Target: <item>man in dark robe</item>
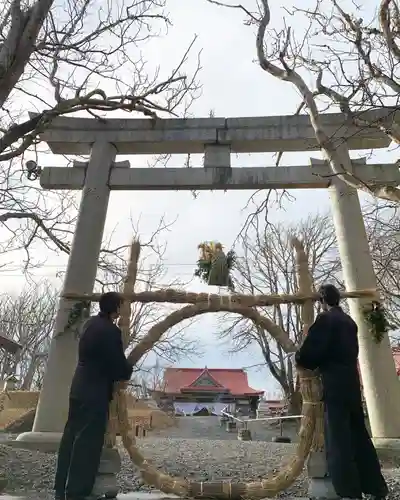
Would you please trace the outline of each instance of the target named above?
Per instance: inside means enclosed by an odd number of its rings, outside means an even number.
[[[336,493],[340,498],[360,499],[363,493],[377,499],[383,499],[389,491],[382,475],[377,454],[367,430],[363,410],[361,389],[357,362],[359,349],[357,335],[358,331],[356,323],[339,307],[340,293],[335,286],[329,284],[321,287],[320,292],[323,312],[319,315],[309,330],[295,358],[298,365],[309,370],[319,370],[322,379],[325,414],[325,436],[328,470]]]
[[[113,322],[118,318],[122,299],[118,293],[110,292],[102,295],[99,302],[100,313],[90,318],[85,325],[79,343],[78,362],[72,382],[70,393],[68,418],[59,447],[57,468],[54,487],[57,500],[82,500],[90,496],[92,491],[98,469],[107,425],[109,404],[112,398],[114,382],[130,379],[133,368],[125,357],[120,329]]]

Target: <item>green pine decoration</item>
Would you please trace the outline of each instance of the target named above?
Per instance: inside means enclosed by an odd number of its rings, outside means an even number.
[[[364,308],[364,318],[367,323],[369,327],[370,332],[374,340],[377,344],[381,343],[385,335],[390,329],[390,325],[386,318],[384,308],[379,302],[375,301],[370,304]]]
[[[74,304],[70,311],[68,318],[66,328],[66,332],[71,330],[80,324],[83,319],[87,317],[90,313],[90,308],[91,304],[90,301],[79,301]]]
[[[234,266],[236,261],[236,255],[232,249],[225,254],[220,243],[216,242],[204,242],[197,247],[200,249],[200,257],[197,263],[197,267],[195,270],[194,275],[198,277],[204,282],[212,286],[228,287],[230,291],[234,292],[234,284],[230,273]]]

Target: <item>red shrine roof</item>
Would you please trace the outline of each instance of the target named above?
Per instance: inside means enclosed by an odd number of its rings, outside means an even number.
[[[221,391],[226,390],[231,394],[236,396],[243,395],[262,395],[264,391],[257,391],[249,386],[246,372],[242,369],[211,369],[207,368],[166,368],[164,374],[164,392],[168,394],[195,391],[203,392],[210,391]]]
[[[397,375],[400,376],[400,347],[393,347],[392,350],[394,360],[395,364],[396,370]]]

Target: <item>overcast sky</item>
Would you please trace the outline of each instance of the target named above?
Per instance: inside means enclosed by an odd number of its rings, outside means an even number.
[[[153,66],[161,64],[166,74],[179,59],[196,33],[198,37],[194,48],[192,67],[196,62],[196,52],[201,51],[201,71],[199,78],[203,87],[202,94],[190,110],[193,116],[207,117],[211,110],[219,117],[282,115],[294,113],[299,103],[298,96],[290,84],[280,82],[263,72],[254,61],[256,55],[254,29],[243,25],[241,14],[237,11],[222,9],[200,0],[168,0],[168,6],[173,24],[167,36],[148,44],[145,54]],[[204,240],[219,240],[229,249],[250,210],[243,210],[251,192],[202,192],[196,200],[190,192],[155,193],[119,192],[112,194],[108,214],[106,235],[116,228],[112,238],[115,245],[129,243],[131,238],[131,218],[136,223],[140,217],[139,229],[144,240],[157,228],[160,217],[164,215],[168,221],[177,220],[162,240],[168,243],[166,258],[167,275],[164,280],[166,284],[175,277],[187,282],[191,278],[197,257],[197,244]],[[202,342],[205,353],[202,359],[181,360],[180,366],[243,367],[263,361],[256,347],[233,357],[226,356],[226,347],[217,348],[215,336],[216,318],[212,315],[206,315],[188,330],[187,334]],[[271,215],[277,220],[292,222],[317,211],[322,212],[329,209],[329,198],[325,190],[292,192],[296,199],[285,204],[285,211],[277,210]],[[238,166],[261,166],[274,164],[272,155],[242,155],[232,157],[232,164]],[[65,268],[66,260],[49,255],[47,263],[37,274],[58,283],[56,270]],[[267,370],[249,370],[250,383],[255,389],[275,390]],[[2,276],[2,289],[17,291],[24,285],[24,279],[18,277],[18,273],[5,271]],[[309,155],[305,153],[284,154],[282,165],[308,164]],[[278,1],[271,4],[273,22],[278,26],[283,15],[282,7],[293,3]],[[66,165],[66,159],[47,156],[41,160],[43,165]],[[188,287],[194,291],[218,291],[195,280]],[[146,165],[147,158],[131,157],[132,166]],[[182,166],[182,158],[171,160],[170,166]],[[201,164],[201,155],[193,160],[197,166]],[[387,155],[379,153],[378,158],[383,161]]]

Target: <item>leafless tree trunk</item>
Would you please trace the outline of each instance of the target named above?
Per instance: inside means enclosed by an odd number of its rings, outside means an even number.
[[[7,99],[24,72],[27,65],[32,55],[36,48],[36,41],[53,4],[53,0],[38,0],[29,6],[21,6],[21,0],[11,0],[5,11],[3,5],[3,16],[1,28],[3,42],[0,49],[0,107],[3,107]]]

